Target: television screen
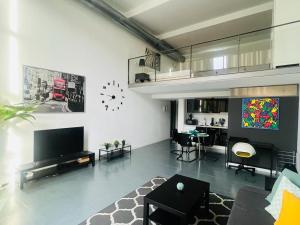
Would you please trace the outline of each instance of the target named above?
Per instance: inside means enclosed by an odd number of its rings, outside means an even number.
[[[83,151],[84,135],[84,127],[76,127],[72,128],[55,129],[47,130],[42,130],[34,131],[34,161],[40,161],[64,156],[69,154]]]

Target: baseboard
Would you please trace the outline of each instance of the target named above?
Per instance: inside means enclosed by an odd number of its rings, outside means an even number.
[[[270,170],[268,169],[260,168],[253,166],[248,166],[250,167],[255,168],[255,172],[258,174],[260,174],[266,176],[270,176]],[[236,163],[229,163],[226,165],[227,169],[229,165],[236,166],[240,165]],[[276,175],[276,171],[273,170],[272,173],[273,177],[274,176]],[[246,166],[247,168],[247,165],[245,165]]]

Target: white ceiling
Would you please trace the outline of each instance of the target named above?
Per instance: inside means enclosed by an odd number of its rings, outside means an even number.
[[[153,8],[139,15],[132,17],[144,26],[148,27],[156,35],[160,35],[167,32],[194,24],[214,18],[227,14],[259,4],[266,2],[266,0],[171,0],[159,6],[160,7]]]
[[[271,26],[272,22],[272,16],[273,0],[103,0],[114,8],[122,13],[122,14],[140,24],[144,28],[156,36],[160,39],[165,40],[170,43],[175,47],[179,47],[240,33]]]
[[[146,3],[147,2],[149,2],[149,0],[103,0],[106,2],[114,8],[124,14],[130,11],[131,10],[136,8]]]
[[[172,45],[176,48],[188,45],[204,42],[208,40],[214,40],[220,38],[227,37],[241,33],[245,33],[246,32],[268,27],[272,24],[272,11],[270,10],[264,12],[244,17],[226,22],[220,23],[190,32],[188,32],[165,39],[168,43]]]

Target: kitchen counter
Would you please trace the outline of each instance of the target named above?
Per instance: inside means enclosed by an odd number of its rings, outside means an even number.
[[[204,125],[196,125],[196,127],[200,127],[211,128],[224,129],[228,129],[228,127],[226,126],[218,126]]]
[[[191,125],[185,124],[185,131],[196,129],[196,127],[212,128],[221,129],[228,129],[228,126],[219,126],[203,125]]]

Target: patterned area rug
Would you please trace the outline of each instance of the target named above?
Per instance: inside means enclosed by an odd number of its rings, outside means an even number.
[[[166,178],[156,177],[142,186],[99,212],[91,216],[85,221],[79,225],[122,225],[126,224],[131,225],[143,225],[143,197],[150,192],[167,180]],[[195,215],[190,224],[195,225],[226,225],[234,200],[215,193],[210,193],[210,215],[205,218],[199,215]],[[154,209],[151,205],[152,212]],[[150,224],[155,225],[152,221]]]

